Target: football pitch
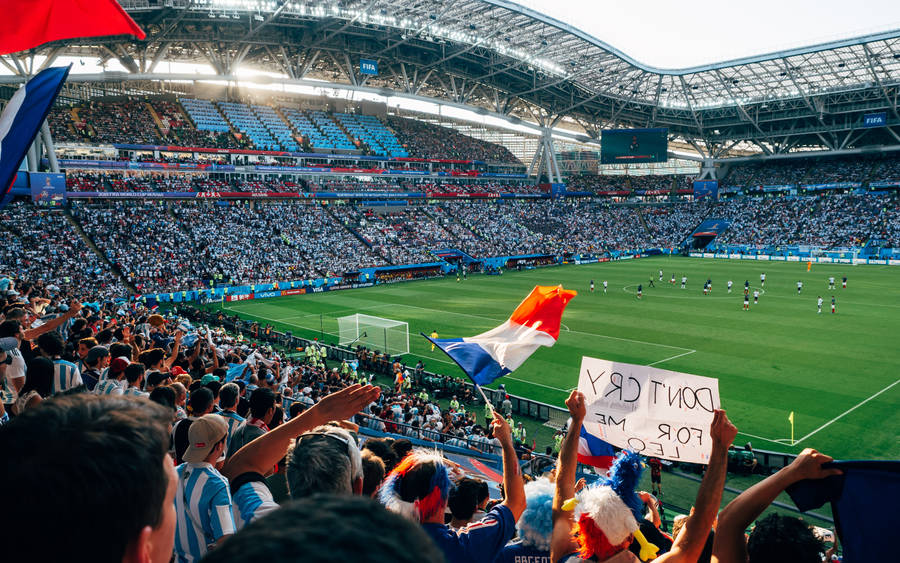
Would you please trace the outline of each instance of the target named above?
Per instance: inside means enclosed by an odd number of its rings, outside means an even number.
[[[555,347],[539,349],[522,367],[502,380],[510,393],[561,407],[569,391],[576,386],[582,355],[719,378],[722,404],[741,432],[738,442],[752,441],[756,448],[796,453],[809,446],[841,459],[900,459],[900,267],[814,264],[808,273],[804,264],[661,257],[587,265],[551,267],[496,276],[474,275],[458,283],[455,277],[384,285],[368,288],[225,304],[225,311],[290,331],[296,336],[337,343],[338,317],[360,313],[409,322],[410,352],[403,360],[412,367],[420,357],[430,372],[461,376],[459,368],[439,350],[432,352],[430,344],[418,334],[437,331],[441,338],[472,336],[501,324],[535,285],[559,285],[579,291],[562,316],[563,327]],[[744,280],[751,285],[750,312],[742,311]],[[791,443],[789,412],[795,412],[795,443]],[[712,279],[712,292],[706,297],[701,290],[706,279]],[[829,312],[832,294],[836,297],[837,315]],[[826,279],[834,275],[837,289],[829,290]],[[817,313],[816,300],[821,295],[824,301],[821,315]],[[757,288],[761,294],[758,304],[753,304],[752,293]],[[636,299],[637,284],[643,284],[643,299]],[[686,290],[679,287],[682,274],[688,277]],[[729,278],[735,283],[731,295],[725,288]],[[848,277],[848,289],[840,289],[843,275]],[[760,273],[767,273],[765,287],[760,287]],[[797,293],[797,280],[804,282],[802,294]],[[592,278],[597,286],[592,294],[588,289]],[[603,291],[602,280],[608,280],[608,291]],[[676,285],[668,283],[675,273]]]

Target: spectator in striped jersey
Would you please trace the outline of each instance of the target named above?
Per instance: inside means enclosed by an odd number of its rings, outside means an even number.
[[[14,517],[4,518],[3,538],[15,538],[6,544],[4,554],[9,560],[25,560],[36,563],[81,560],[101,561],[167,563],[171,560],[175,523],[174,499],[175,479],[171,458],[167,454],[169,439],[167,427],[171,415],[162,407],[148,401],[116,397],[102,397],[82,393],[57,397],[23,413],[0,429],[0,482],[15,483],[5,493],[6,506],[15,507]]]
[[[240,389],[237,384],[231,383],[226,383],[219,391],[219,405],[222,410],[220,414],[225,420],[228,426],[227,451],[232,452],[234,451],[231,446],[231,439],[235,431],[245,419],[236,413],[236,409],[240,395]]]
[[[78,366],[61,358],[65,350],[65,344],[61,336],[55,332],[48,332],[40,335],[37,339],[38,348],[41,354],[53,362],[54,374],[52,392],[54,394],[74,388],[82,384],[82,378]]]
[[[110,364],[107,377],[101,381],[95,386],[94,391],[97,394],[123,395],[128,383],[125,381],[124,374],[126,369],[130,363],[125,357],[116,357]]]
[[[145,366],[139,362],[134,362],[126,366],[124,374],[127,386],[123,394],[127,396],[148,397],[148,393],[142,391],[143,384],[145,373]]]
[[[176,468],[177,482],[175,501],[177,524],[175,538],[175,556],[178,563],[192,563],[199,560],[212,548],[234,533],[235,528],[229,482],[216,468],[224,459],[228,426],[220,415],[206,414],[193,421],[188,430],[188,447],[184,454],[184,462]],[[208,389],[202,388],[197,392],[204,390],[211,395]]]

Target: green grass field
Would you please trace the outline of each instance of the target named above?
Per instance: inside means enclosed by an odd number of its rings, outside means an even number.
[[[534,285],[561,285],[579,292],[563,316],[564,328],[555,347],[539,349],[520,369],[503,379],[510,393],[559,406],[577,382],[582,355],[657,367],[719,378],[722,404],[741,432],[740,441],[752,441],[756,448],[794,452],[810,446],[842,459],[900,459],[900,269],[886,266],[816,265],[807,273],[805,263],[762,263],[662,257],[582,266],[560,266],[494,276],[473,276],[458,284],[455,277],[317,294],[226,304],[227,310],[303,337],[324,336],[326,341],[337,342],[337,317],[361,313],[409,322],[411,354],[405,357],[409,366],[422,357],[428,370],[455,375],[462,374],[456,365],[417,334],[436,330],[441,337],[473,336],[503,322]],[[760,287],[759,273],[768,273],[760,303],[742,312],[743,283],[750,279],[751,289]],[[688,276],[687,290],[668,283],[672,273]],[[795,444],[791,446],[788,412],[795,411]],[[714,281],[711,296],[703,296],[702,285],[708,276]],[[822,315],[816,313],[816,296],[826,299]],[[838,288],[827,290],[827,276],[835,275]],[[837,297],[837,315],[830,314],[830,295]],[[638,282],[644,285],[643,300],[634,296]],[[848,276],[848,290],[839,288],[842,275]],[[796,281],[804,281],[803,295],[797,296]],[[726,292],[727,279],[735,281],[732,295]],[[587,289],[592,278],[598,287],[593,294]],[[664,269],[665,282],[658,282],[657,270]],[[607,295],[601,289],[604,278],[610,283]],[[651,276],[657,287],[647,287]]]

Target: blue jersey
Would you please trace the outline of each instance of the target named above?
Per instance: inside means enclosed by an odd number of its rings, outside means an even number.
[[[509,508],[503,505],[498,505],[489,512],[482,520],[455,531],[443,524],[427,523],[422,525],[425,531],[432,539],[445,555],[447,563],[491,563],[515,533],[515,521]]]
[[[53,395],[77,386],[83,383],[79,369],[75,364],[61,359],[53,359],[54,369],[54,376],[52,382],[52,386],[51,390]]]
[[[551,563],[550,554],[549,550],[542,550],[532,546],[527,546],[521,543],[521,539],[517,539],[506,545],[494,561],[494,563]]]
[[[220,414],[226,421],[228,428],[226,444],[227,444],[227,451],[229,455],[234,452],[231,451],[231,444],[233,435],[236,430],[245,420],[245,419],[233,411],[222,411]]]
[[[124,392],[125,383],[120,381],[111,379],[106,379],[99,382],[94,388],[93,393],[100,395],[122,395]]]
[[[176,468],[178,479],[178,486],[175,497],[176,516],[175,549],[176,560],[180,563],[192,563],[201,559],[208,552],[208,547],[224,536],[235,533],[235,526],[232,511],[232,500],[227,479],[208,463],[183,463]]]
[[[241,485],[234,493],[233,498],[234,505],[233,510],[236,529],[240,530],[251,522],[277,509],[279,505],[275,502],[272,494],[265,482],[261,481],[251,481]]]

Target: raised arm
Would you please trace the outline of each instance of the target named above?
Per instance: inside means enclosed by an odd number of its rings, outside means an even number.
[[[380,393],[380,388],[373,386],[361,386],[357,384],[328,395],[319,402],[296,417],[259,437],[245,445],[228,460],[221,473],[230,479],[247,472],[266,473],[284,457],[292,439],[313,428],[334,420],[344,420],[359,412],[364,406],[376,400]]]
[[[524,489],[524,484],[509,425],[500,415],[494,417],[491,425],[494,435],[501,442],[503,462],[503,482],[505,494],[505,498],[502,504],[506,505],[512,513],[515,521],[517,521],[526,508],[526,501]]]
[[[181,341],[184,334],[181,330],[176,330],[171,355],[165,360],[164,364],[167,370],[170,370],[176,359],[177,359],[181,344]]]
[[[793,483],[806,479],[819,479],[833,475],[839,475],[843,472],[838,469],[823,469],[821,465],[834,460],[829,456],[820,453],[813,449],[807,448],[788,466],[746,490],[725,507],[719,518],[714,545],[712,561],[720,563],[744,563],[747,558],[746,545],[744,531],[775,499],[783,491]]]
[[[39,327],[29,329],[24,332],[24,336],[25,340],[32,340],[43,334],[51,331],[57,328],[67,321],[72,318],[81,310],[82,306],[79,301],[73,300],[69,306],[69,310],[53,319],[49,320]]]
[[[561,445],[556,472],[555,491],[552,508],[551,561],[558,561],[564,556],[577,550],[577,545],[571,536],[574,523],[573,513],[562,509],[564,503],[575,496],[575,480],[577,465],[577,453],[579,436],[586,413],[585,397],[581,392],[574,390],[564,404],[568,407],[571,417],[571,421],[568,432]]]
[[[697,493],[694,513],[689,517],[671,550],[654,561],[660,563],[680,563],[695,562],[702,552],[720,506],[727,469],[727,452],[737,433],[737,428],[729,421],[724,410],[716,410],[710,429],[712,448],[709,464]]]

